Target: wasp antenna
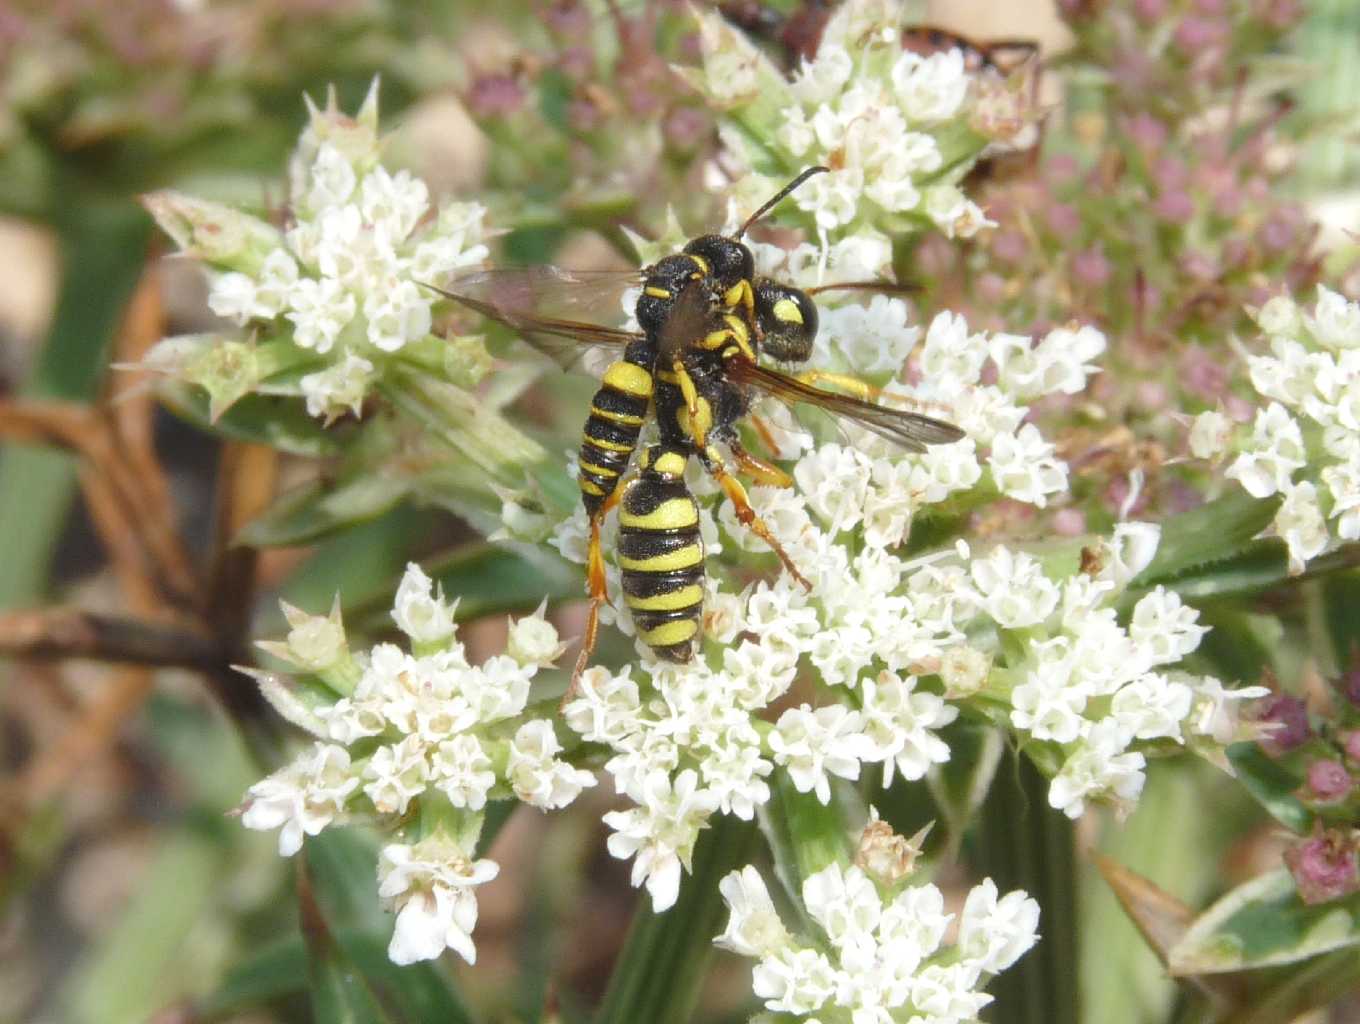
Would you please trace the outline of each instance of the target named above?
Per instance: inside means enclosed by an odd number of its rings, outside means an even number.
[[[734,238],[741,239],[751,225],[760,219],[810,177],[820,173],[829,173],[830,168],[818,165],[806,169],[796,177],[752,214],[743,224],[736,234]]]

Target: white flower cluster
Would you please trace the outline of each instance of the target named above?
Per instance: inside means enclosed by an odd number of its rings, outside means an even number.
[[[314,697],[316,687],[286,686],[277,676],[261,675],[266,695],[289,720],[311,731],[319,741],[291,764],[251,787],[242,806],[242,824],[260,830],[279,829],[279,851],[285,857],[298,851],[304,838],[352,815],[404,818],[419,800],[437,807],[454,823],[481,811],[489,799],[512,797],[546,810],[564,807],[596,779],[557,756],[563,752],[551,718],[526,716],[531,679],[564,650],[552,625],[537,613],[512,624],[506,653],[471,667],[455,634],[453,611],[418,566],[409,565],[396,597],[393,619],[410,640],[414,653],[383,643],[364,654],[350,656],[336,611],[326,618],[287,609],[292,629],[286,641],[261,646],[321,680],[340,698],[330,702]],[[398,913],[398,927],[389,953],[397,963],[433,957],[447,946],[472,959],[470,933],[477,912],[470,888],[495,876],[496,864],[477,860],[440,828],[413,846],[394,844],[385,848],[380,869],[381,892]]]
[[[1039,906],[1020,889],[1001,897],[990,878],[971,890],[960,915],[955,943],[945,946],[945,935],[955,915],[944,912],[944,896],[935,885],[907,886],[886,899],[874,881],[858,867],[834,864],[806,878],[800,891],[807,916],[821,934],[800,939],[792,936],[779,917],[760,874],[751,866],[728,875],[719,886],[731,914],[725,931],[715,941],[718,945],[758,960],[753,973],[753,989],[769,1011],[791,1015],[800,1021],[845,1020],[861,1024],[885,1024],[906,1020],[956,1024],[974,1020],[992,998],[979,990],[992,976],[1010,967],[1036,943]]]
[[[476,203],[449,203],[431,216],[428,188],[406,171],[390,172],[379,163],[376,84],[356,119],[310,106],[311,116],[290,165],[292,224],[248,271],[214,272],[208,302],[214,312],[239,324],[289,329],[295,345],[329,358],[326,368],[302,377],[300,387],[311,415],[331,419],[347,410],[357,412],[380,360],[429,333],[434,295],[419,282],[442,284],[454,270],[485,260],[483,207]]]
[[[1248,357],[1252,386],[1269,404],[1257,412],[1249,431],[1237,431],[1221,412],[1211,411],[1198,416],[1191,430],[1191,450],[1198,457],[1217,458],[1232,450],[1238,453],[1225,472],[1255,498],[1281,493],[1283,497],[1273,528],[1288,546],[1291,573],[1301,573],[1307,561],[1323,552],[1330,541],[1327,519],[1335,520],[1335,532],[1342,540],[1360,540],[1360,305],[1320,285],[1314,310],[1305,313],[1290,297],[1277,296],[1255,313],[1255,319],[1268,340],[1271,354]]]
[[[815,60],[805,62],[789,81],[746,38],[725,24],[715,11],[700,15],[704,68],[691,79],[716,107],[728,114],[721,133],[726,148],[748,166],[764,171],[741,185],[748,200],[769,195],[783,183],[771,165],[788,171],[819,164],[833,169],[804,183],[792,200],[813,218],[823,241],[856,238],[889,246],[884,232],[909,220],[936,225],[949,236],[967,237],[989,223],[977,206],[963,196],[956,185],[989,141],[969,126],[980,91],[976,74],[967,70],[962,52],[951,50],[924,57],[901,48],[906,6],[873,0],[850,0],[838,7],[825,26]]]
[[[855,554],[815,527],[803,512],[803,530],[782,535],[792,556],[810,570],[810,596],[787,575],[750,585],[739,596],[711,590],[705,622],[713,658],[681,667],[657,661],[642,650],[643,668],[588,669],[565,712],[568,724],[588,740],[614,751],[605,768],[635,807],[608,815],[613,855],[634,858],[634,885],[645,882],[658,911],[672,905],[699,830],[719,811],[747,819],[770,797],[770,773],[782,768],[797,790],[830,800],[832,778],[858,779],[864,766],[879,766],[884,787],[898,775],[916,781],[951,755],[939,732],[959,715],[958,702],[984,697],[1025,740],[1048,745],[1059,768],[1050,787],[1050,805],[1075,818],[1095,799],[1127,811],[1142,789],[1145,758],[1134,746],[1152,741],[1212,745],[1237,736],[1231,700],[1258,695],[1258,690],[1226,691],[1216,681],[1168,671],[1195,648],[1206,630],[1173,593],[1158,588],[1137,601],[1127,628],[1118,623],[1113,605],[1126,583],[1149,562],[1157,546],[1157,528],[1142,523],[1120,526],[1097,554],[1105,566],[1097,577],[1080,571],[1054,580],[1033,556],[998,546],[975,558],[966,545],[911,564],[873,545]],[[803,665],[846,699],[789,707],[771,724],[763,714],[791,688]]]

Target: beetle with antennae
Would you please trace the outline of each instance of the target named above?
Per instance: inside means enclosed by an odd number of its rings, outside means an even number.
[[[533,339],[549,336],[620,349],[620,357],[605,370],[584,428],[579,457],[578,482],[590,525],[587,581],[592,607],[572,686],[587,664],[597,638],[599,607],[608,600],[600,529],[605,517],[617,505],[620,509],[619,561],[625,602],[631,609],[639,637],[661,657],[682,663],[691,660],[701,631],[704,570],[697,507],[682,477],[690,455],[696,457],[733,505],[738,520],[764,540],[803,587],[811,586],[754,509],[718,445],[729,450],[735,471],[760,484],[789,487],[793,480],[783,469],[746,451],[736,430],[758,394],[816,406],[853,421],[912,451],[964,437],[959,428],[938,419],[874,403],[875,390],[855,378],[813,370],[791,375],[760,364],[761,354],[784,363],[804,363],[811,355],[818,325],[817,309],[808,292],[755,274],[753,254],[741,240],[749,227],[813,175],[828,171],[817,165],[802,172],[748,218],[734,235],[704,234],[644,270],[636,307],[637,331],[544,315],[545,281],[567,288],[584,280],[568,271],[478,271],[460,278],[442,294]],[[623,480],[644,425],[655,419],[659,443],[645,451],[638,477]]]

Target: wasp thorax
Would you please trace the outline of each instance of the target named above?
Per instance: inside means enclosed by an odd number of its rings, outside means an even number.
[[[688,243],[683,250],[685,254],[698,257],[707,264],[709,273],[725,288],[734,285],[743,280],[750,280],[754,275],[754,261],[750,250],[742,243],[730,237],[715,234],[702,236]]]
[[[818,326],[818,316],[815,304],[804,291],[769,279],[760,279],[755,286],[755,313],[761,336],[761,351],[773,359],[786,362],[804,362],[810,357]]]

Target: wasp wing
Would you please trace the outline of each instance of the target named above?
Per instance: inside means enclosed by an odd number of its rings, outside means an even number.
[[[928,445],[951,443],[963,438],[966,434],[955,425],[925,415],[868,402],[846,395],[819,388],[782,373],[741,358],[734,358],[727,361],[726,368],[731,381],[750,386],[786,402],[810,404],[862,426],[911,451],[922,452]]]
[[[680,291],[659,331],[658,344],[658,353],[663,365],[667,365],[703,339],[713,329],[714,309],[712,301],[702,282],[697,280],[691,282]]]
[[[552,266],[499,268],[470,271],[452,278],[447,288],[425,285],[433,291],[507,327],[568,369],[584,357],[583,348],[601,347],[615,350],[643,336],[639,331],[609,324],[607,320],[624,321],[627,290],[637,288],[641,279],[637,271],[571,271]]]

